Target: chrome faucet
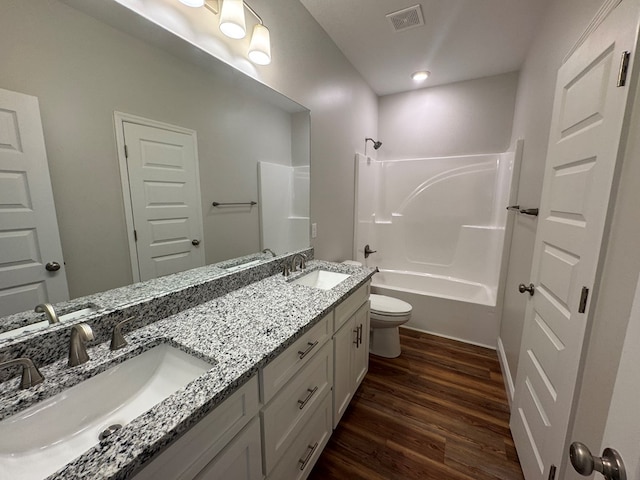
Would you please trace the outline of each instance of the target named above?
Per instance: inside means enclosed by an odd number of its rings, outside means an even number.
[[[136,318],[134,315],[116,324],[113,329],[111,342],[110,346],[110,350],[114,351],[123,348],[127,345],[127,342],[122,334],[121,330],[123,325],[128,322]]]
[[[262,253],[271,253],[273,257],[274,257],[278,256],[274,253],[274,251],[269,248],[266,248],[262,250]]]
[[[55,324],[60,322],[53,306],[49,303],[44,303],[36,306],[34,310],[37,313],[45,313],[47,317],[50,324]]]
[[[292,257],[291,264],[291,272],[293,272],[297,271],[297,259],[300,259],[300,269],[303,270],[306,268],[306,255],[305,255],[301,253],[297,253]]]
[[[69,353],[68,366],[73,367],[87,362],[89,358],[86,347],[86,342],[93,340],[94,336],[92,329],[88,324],[84,323],[75,324],[71,329],[71,333]]]
[[[0,368],[19,365],[23,367],[22,372],[22,376],[20,384],[20,389],[26,389],[43,382],[44,377],[33,363],[31,359],[24,357],[0,363]]]

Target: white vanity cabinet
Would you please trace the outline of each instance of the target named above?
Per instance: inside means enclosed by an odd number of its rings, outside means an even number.
[[[159,478],[213,480],[301,480],[307,477],[328,441],[333,431],[368,369],[369,335],[369,281],[325,316],[268,364],[256,375],[190,430],[168,447],[146,467],[136,475],[134,480],[150,480]]]
[[[352,397],[368,371],[369,347],[369,285],[368,282],[335,309],[335,333],[333,337],[334,351],[334,378],[333,401],[333,429],[337,426]]]
[[[177,440],[171,444],[157,457],[134,477],[134,480],[156,480],[161,478],[187,480],[196,479],[215,479],[258,480],[263,478],[262,468],[260,424],[256,416],[260,407],[257,376],[254,376],[215,409]]]

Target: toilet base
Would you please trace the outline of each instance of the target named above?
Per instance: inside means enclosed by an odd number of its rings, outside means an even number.
[[[399,327],[392,327],[390,328],[371,328],[370,333],[370,353],[374,355],[386,358],[397,358],[401,353],[399,334]]]

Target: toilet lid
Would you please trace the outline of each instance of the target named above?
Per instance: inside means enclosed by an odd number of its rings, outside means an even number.
[[[371,311],[382,315],[397,316],[405,315],[411,312],[412,306],[408,303],[396,298],[375,294],[370,294],[370,307]]]

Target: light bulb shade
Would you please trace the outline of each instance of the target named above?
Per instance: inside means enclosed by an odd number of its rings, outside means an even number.
[[[271,61],[270,34],[268,28],[261,24],[256,24],[253,29],[248,55],[251,61],[259,65],[268,65]]]
[[[246,34],[246,30],[245,21],[243,0],[223,0],[220,15],[220,22],[219,27],[223,34],[231,38],[238,39],[244,38]]]
[[[204,6],[205,2],[205,0],[178,0],[182,3],[190,7],[200,7]]]

